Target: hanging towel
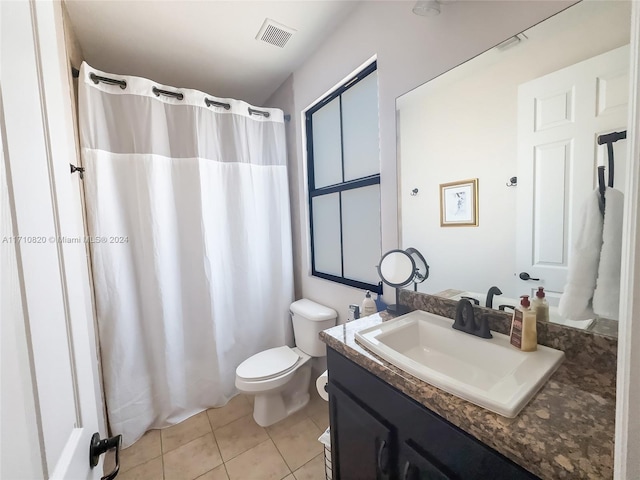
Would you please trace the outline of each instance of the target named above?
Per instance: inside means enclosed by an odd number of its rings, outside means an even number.
[[[598,271],[597,283],[593,298],[593,309],[596,314],[609,319],[618,320],[619,314],[621,260],[624,195],[617,189],[607,188],[605,194],[605,210],[603,232],[603,240]]]
[[[603,218],[599,208],[599,201],[600,195],[597,188],[588,198],[585,204],[578,234],[574,243],[572,253],[569,260],[568,279],[559,303],[559,312],[563,317],[573,320],[583,320],[594,318],[592,303],[597,277],[603,239]]]

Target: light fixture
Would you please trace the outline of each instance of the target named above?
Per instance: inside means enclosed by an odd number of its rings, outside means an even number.
[[[383,282],[392,287],[396,288],[396,304],[387,306],[387,311],[393,315],[401,315],[409,312],[410,308],[400,305],[399,300],[399,290],[403,287],[413,282],[415,291],[417,291],[417,284],[425,281],[429,275],[429,266],[419,251],[414,248],[407,248],[406,250],[394,249],[384,254],[381,259],[378,266],[378,273]]]
[[[436,0],[418,0],[412,10],[414,14],[422,16],[435,16],[440,14],[440,2]]]

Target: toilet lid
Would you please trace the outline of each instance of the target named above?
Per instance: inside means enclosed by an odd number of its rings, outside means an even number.
[[[275,376],[290,369],[296,364],[300,357],[288,346],[282,346],[263,351],[254,355],[243,362],[238,366],[236,372],[239,377],[251,380],[260,380]]]

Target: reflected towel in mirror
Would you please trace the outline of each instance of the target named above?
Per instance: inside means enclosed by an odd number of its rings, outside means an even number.
[[[579,230],[569,260],[567,283],[559,303],[559,314],[566,318],[576,320],[586,320],[594,317],[592,306],[592,300],[596,286],[596,282],[602,246],[603,230],[603,217],[600,212],[599,205],[599,193],[596,189],[588,198],[584,208]]]
[[[602,239],[603,239],[598,270],[597,283],[593,297],[593,309],[596,314],[602,317],[617,320],[619,316],[621,261],[623,213],[624,205],[624,194],[618,190],[608,187],[605,192],[605,210]]]

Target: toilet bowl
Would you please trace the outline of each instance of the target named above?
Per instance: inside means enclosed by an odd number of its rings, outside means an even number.
[[[243,361],[236,369],[236,387],[243,393],[255,395],[253,419],[260,425],[264,427],[274,424],[301,409],[308,403],[311,372],[311,358],[327,355],[325,347],[319,338],[319,332],[336,324],[337,314],[334,310],[306,299],[302,299],[293,303],[290,307],[297,347],[280,346],[260,352]]]

